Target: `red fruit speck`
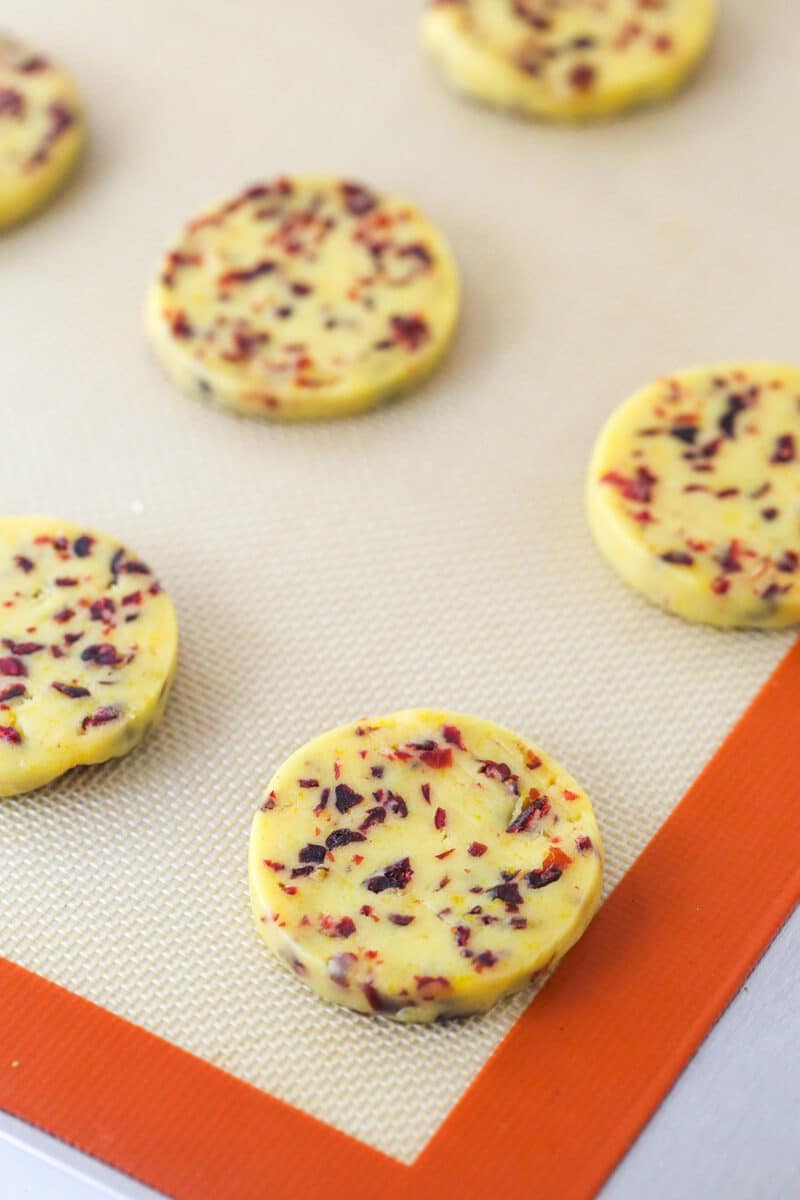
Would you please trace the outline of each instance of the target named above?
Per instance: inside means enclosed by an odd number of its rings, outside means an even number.
[[[0,704],[4,704],[13,699],[26,695],[26,689],[24,685],[18,684],[13,684],[0,691]]]
[[[14,562],[18,569],[22,570],[25,573],[29,573],[33,570],[35,565],[31,559],[23,555],[15,555]]]
[[[777,438],[775,449],[770,459],[771,464],[779,465],[794,461],[796,457],[796,450],[795,439],[792,434],[784,434]]]
[[[398,926],[408,926],[415,920],[415,916],[408,914],[389,914],[388,918],[390,922]]]
[[[442,769],[452,766],[453,757],[451,748],[434,747],[434,749],[422,751],[419,756],[421,761],[426,765],[433,768]]]
[[[445,827],[447,820],[446,810],[440,807],[436,809],[434,820],[434,823],[437,830],[439,830]]]
[[[388,866],[365,881],[365,885],[370,892],[377,893],[394,889],[402,890],[408,885],[414,873],[408,857]]]
[[[81,723],[81,728],[85,731],[91,727],[97,727],[117,720],[121,715],[121,711],[119,707],[115,706],[104,706],[97,709],[95,713],[85,717]]]
[[[488,845],[475,841],[473,841],[469,847],[468,850],[469,855],[475,857],[479,857],[485,854],[488,849]]]
[[[84,687],[72,685],[60,682],[54,682],[50,685],[53,689],[66,696],[73,699],[87,697],[91,695],[90,690]]]
[[[340,783],[335,787],[335,803],[337,810],[341,813],[345,813],[351,808],[362,802],[364,798],[363,795],[357,793],[346,784]]]
[[[569,82],[572,88],[580,92],[587,92],[593,87],[596,76],[596,72],[594,67],[587,63],[578,63],[573,66],[570,71],[568,77]]]
[[[364,834],[353,830],[345,829],[339,829],[333,831],[327,838],[325,843],[328,850],[332,851],[348,844],[355,842],[361,842],[366,840]]]
[[[485,950],[474,958],[473,963],[476,970],[480,972],[484,969],[494,966],[498,960],[496,955],[491,950]]]
[[[12,744],[20,744],[23,739],[19,731],[12,727],[0,725],[0,741]]]
[[[443,725],[442,732],[445,742],[456,747],[461,750],[465,750],[460,730],[456,727],[452,725]]]
[[[530,831],[534,824],[548,814],[550,810],[550,804],[545,797],[537,796],[524,806],[518,815],[508,826],[506,832],[517,833]]]
[[[298,780],[298,787],[306,789],[316,788],[320,785],[318,779],[305,778]]]
[[[27,670],[24,663],[17,658],[8,656],[0,658],[0,675],[23,677],[27,676]]]
[[[431,791],[429,783],[425,783],[421,785],[421,789],[423,797],[428,804],[432,803],[431,802]]]
[[[15,642],[10,639],[3,639],[3,644],[12,654],[20,656],[27,656],[38,652],[44,649],[44,645],[40,643],[30,642]]]
[[[403,315],[397,314],[390,317],[390,327],[394,341],[402,345],[408,350],[415,350],[428,340],[430,333],[428,325],[424,318],[418,315]]]
[[[711,588],[712,592],[717,595],[725,595],[729,590],[731,585],[729,580],[722,576],[718,576],[712,581]]]

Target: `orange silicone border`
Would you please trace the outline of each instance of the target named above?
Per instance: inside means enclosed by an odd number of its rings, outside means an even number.
[[[603,907],[584,938],[513,1029],[414,1164],[406,1167],[145,1031],[7,961],[0,960],[0,1106],[174,1197],[190,1200],[318,1200],[440,1200],[444,1196],[502,1195],[505,1200],[584,1200],[593,1195],[639,1131],[800,898],[800,865],[795,851],[800,821],[800,643],[789,653],[726,741]]]

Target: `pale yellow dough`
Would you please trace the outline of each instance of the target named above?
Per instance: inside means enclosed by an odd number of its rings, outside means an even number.
[[[800,621],[800,370],[780,364],[752,363],[694,369],[657,381],[632,397],[611,416],[596,445],[589,470],[587,497],[589,522],[597,544],[623,579],[654,603],[689,620],[720,626],[780,627]]]
[[[0,228],[13,224],[44,204],[60,186],[75,164],[84,143],[84,124],[80,97],[73,81],[65,71],[16,39],[0,34]]]
[[[174,607],[145,563],[113,539],[60,520],[38,517],[0,517],[0,796],[9,797],[41,787],[76,765],[97,763],[130,752],[162,715],[175,670],[178,638]]]
[[[360,185],[328,178],[303,177],[258,184],[188,223],[167,254],[148,296],[146,322],[152,344],[171,379],[186,393],[243,414],[290,420],[336,416],[367,408],[412,386],[435,367],[450,343],[458,318],[459,286],[455,262],[443,238],[419,211],[405,201],[385,198]]]
[[[716,0],[431,0],[422,20],[422,41],[454,88],[479,100],[533,117],[570,121],[602,116],[670,94],[682,83],[706,50],[716,22]]]
[[[298,750],[275,774],[252,827],[249,866],[253,910],[261,936],[276,955],[321,997],[368,1014],[381,1013],[407,1023],[479,1012],[549,972],[583,932],[599,904],[603,860],[601,843],[591,804],[582,790],[554,760],[510,731],[476,717],[431,710],[410,710],[331,731]]]

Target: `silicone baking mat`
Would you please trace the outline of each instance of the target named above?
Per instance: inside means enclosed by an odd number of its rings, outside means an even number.
[[[92,149],[80,175],[50,210],[0,241],[0,356],[6,434],[0,490],[5,511],[46,511],[113,531],[154,563],[178,607],[182,638],[181,672],[162,727],[137,753],[0,807],[0,954],[405,1163],[413,1162],[531,999],[525,994],[468,1023],[408,1029],[325,1007],[272,961],[251,930],[245,856],[249,824],[267,778],[288,751],[318,731],[359,716],[422,703],[475,711],[511,726],[557,755],[593,795],[607,848],[607,888],[617,885],[789,647],[791,634],[720,633],[671,620],[626,591],[593,550],[582,512],[582,480],[592,440],[609,409],[643,381],[686,364],[738,357],[797,359],[795,239],[794,83],[793,0],[729,0],[709,63],[675,103],[592,128],[559,130],[501,117],[450,97],[416,49],[418,6],[385,0],[192,2],[7,0],[3,23],[69,64],[85,89]],[[415,395],[363,418],[296,429],[251,423],[218,414],[173,392],[149,356],[141,332],[142,295],[166,238],[193,211],[261,177],[310,170],[337,172],[415,199],[449,235],[463,272],[465,318],[448,363]]]

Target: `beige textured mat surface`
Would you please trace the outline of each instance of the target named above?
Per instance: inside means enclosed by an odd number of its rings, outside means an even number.
[[[184,642],[177,688],[161,729],[134,755],[0,807],[0,952],[408,1162],[418,1152],[526,1003],[524,996],[464,1025],[404,1029],[324,1007],[272,961],[250,928],[245,857],[251,813],[274,766],[303,739],[360,715],[422,703],[489,715],[547,747],[590,789],[604,833],[611,887],[651,836],[791,642],[791,635],[727,634],[681,625],[628,594],[591,546],[582,511],[582,477],[593,438],[609,408],[650,377],[691,362],[738,357],[798,359],[795,223],[795,81],[793,0],[729,0],[713,57],[692,88],[669,106],[589,130],[536,128],[456,101],[416,51],[416,6],[387,0],[202,2],[7,0],[2,22],[65,61],[84,87],[94,141],[85,169],[51,210],[0,240],[0,383],[3,511],[49,511],[127,538],[157,569],[177,604]],[[139,333],[145,284],[167,238],[188,214],[262,175],[312,169],[339,171],[416,200],[448,234],[461,263],[466,299],[462,331],[448,363],[419,393],[383,411],[344,423],[285,429],[221,416],[175,393],[161,377]]]

